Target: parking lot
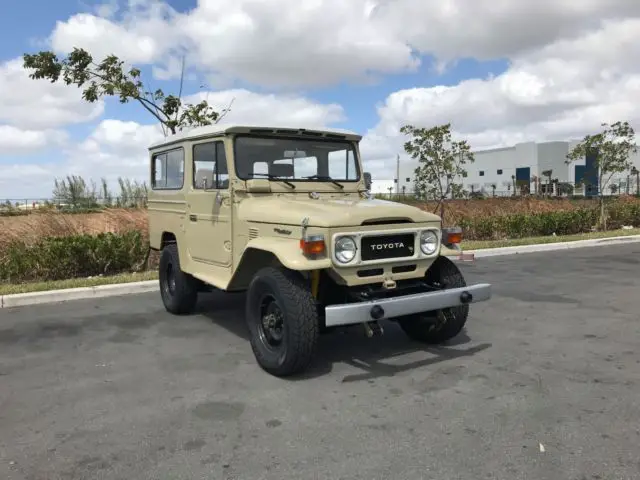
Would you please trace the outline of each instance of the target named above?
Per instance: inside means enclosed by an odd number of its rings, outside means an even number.
[[[176,318],[164,312],[158,293],[0,310],[0,478],[15,479],[364,479],[475,479],[597,480],[640,479],[640,243],[630,245],[478,259],[474,265],[462,265],[469,282],[491,282],[494,296],[489,302],[473,305],[466,331],[447,347],[427,348],[409,341],[395,325],[385,324],[385,336],[368,340],[358,327],[349,333],[322,336],[316,364],[304,378],[281,380],[262,372],[254,361],[243,322],[243,295],[206,295],[200,303],[201,314]]]

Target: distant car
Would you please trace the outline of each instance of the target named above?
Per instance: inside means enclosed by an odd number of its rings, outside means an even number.
[[[176,134],[150,147],[151,188],[148,199],[150,248],[161,251],[159,277],[161,297],[167,311],[176,314],[193,312],[199,292],[213,288],[230,292],[246,291],[246,319],[256,360],[264,370],[280,377],[303,371],[313,358],[319,333],[339,326],[362,325],[369,336],[382,333],[379,320],[395,320],[410,338],[429,343],[442,343],[457,335],[466,323],[471,303],[490,299],[492,285],[485,283],[468,286],[454,262],[448,258],[461,241],[461,229],[442,229],[440,217],[409,205],[371,198],[369,174],[363,172],[359,151],[361,136],[348,131],[213,125]]]

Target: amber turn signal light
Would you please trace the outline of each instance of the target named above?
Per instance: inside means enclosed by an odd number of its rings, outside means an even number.
[[[442,232],[442,243],[446,245],[455,244],[460,244],[462,240],[462,229],[458,227],[459,228],[443,229]]]
[[[300,247],[304,255],[310,256],[314,256],[319,255],[324,253],[326,249],[324,238],[322,235],[315,235],[300,239]]]

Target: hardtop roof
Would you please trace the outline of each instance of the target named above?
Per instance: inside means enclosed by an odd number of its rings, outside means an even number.
[[[363,138],[361,135],[349,130],[330,128],[316,128],[276,126],[257,126],[237,124],[229,124],[223,125],[216,124],[212,125],[196,127],[173,134],[160,141],[154,143],[149,146],[149,150],[160,148],[175,143],[229,133],[277,134],[282,135],[288,134],[306,136],[310,138],[344,139],[352,141],[359,141]]]

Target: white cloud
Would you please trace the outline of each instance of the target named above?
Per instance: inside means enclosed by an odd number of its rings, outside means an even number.
[[[134,63],[147,64],[158,60],[173,48],[177,40],[173,34],[175,30],[170,23],[175,14],[174,10],[165,3],[155,0],[129,0],[128,7],[119,22],[112,18],[117,11],[112,2],[100,5],[96,14],[82,13],[74,15],[65,21],[58,21],[49,39],[54,51],[68,53],[75,47],[81,47],[89,51],[97,61],[108,55],[114,54],[126,61]]]
[[[451,0],[435,3],[421,0],[284,0],[265,2],[250,0],[198,0],[196,7],[185,13],[178,13],[160,0],[129,0],[128,8],[120,19],[114,19],[113,8],[104,8],[105,16],[82,13],[58,23],[51,39],[54,49],[67,52],[75,45],[84,45],[98,56],[114,53],[128,60],[143,63],[167,63],[169,68],[155,70],[161,76],[176,75],[175,54],[180,48],[187,53],[189,65],[209,73],[217,87],[235,79],[271,87],[315,86],[339,83],[345,80],[363,80],[373,74],[399,73],[413,70],[419,63],[416,52],[435,56],[435,71],[460,58],[496,59],[514,57],[594,29],[602,19],[619,20],[640,14],[640,3],[634,0],[537,0],[501,1],[490,3],[473,0]]]
[[[598,130],[601,123],[627,119],[640,130],[640,64],[635,60],[640,59],[640,17],[614,21],[604,21],[596,28],[513,57],[510,67],[502,74],[491,78],[466,80],[456,85],[408,89],[392,93],[377,110],[380,118],[378,125],[367,133],[362,149],[366,159],[379,162],[370,164],[378,178],[392,178],[395,154],[402,153],[402,145],[405,140],[398,130],[404,123],[427,127],[450,122],[457,135],[468,140],[474,148],[486,148],[510,145],[522,141],[578,138]]]
[[[566,0],[562,1],[548,0],[500,0],[492,2],[473,0],[451,0],[439,2],[430,2],[422,0],[380,0],[374,16],[386,24],[417,50],[434,55],[443,60],[462,58],[492,59],[516,56],[567,38],[571,38],[597,26],[600,19],[622,19],[640,14],[640,3],[634,0]]]
[[[175,68],[175,59],[170,53],[182,49],[186,52],[189,65],[207,73],[217,86],[224,85],[227,80],[239,79],[272,87],[300,85],[324,85],[348,79],[364,79],[369,72],[388,73],[411,70],[419,63],[404,40],[382,20],[368,18],[371,1],[355,0],[347,2],[339,0],[281,0],[278,5],[250,0],[199,0],[197,7],[185,14],[178,14],[169,7],[153,0],[134,1],[138,7],[130,10],[121,21],[86,13],[78,14],[63,22],[58,22],[50,40],[55,51],[67,52],[80,44],[99,57],[113,53],[128,61],[141,63],[166,62]],[[155,70],[161,77],[166,77],[167,70]],[[175,74],[180,71],[169,67],[168,72]]]
[[[345,120],[345,115],[342,106],[334,103],[330,104],[321,104],[298,95],[259,94],[243,89],[236,89],[219,92],[204,92],[184,98],[185,103],[195,103],[205,100],[218,111],[227,108],[233,100],[230,111],[220,122],[221,124],[230,123],[241,123],[255,125],[292,125],[304,127],[325,126],[331,125]]]
[[[0,151],[4,155],[17,155],[31,153],[52,146],[63,146],[68,137],[66,131],[54,130],[26,130],[8,125],[0,125]]]
[[[18,58],[0,64],[0,123],[7,124],[26,129],[41,129],[54,128],[87,121],[96,118],[102,114],[104,107],[102,100],[91,105],[82,99],[81,92],[78,88],[60,83],[53,84],[46,80],[34,80],[29,78],[28,73],[22,67],[22,59]]]
[[[193,59],[203,68],[216,73],[222,78],[238,78],[253,83],[274,87],[307,85],[312,86],[326,85],[346,80],[363,80],[368,72],[389,73],[411,70],[419,65],[410,48],[391,26],[382,21],[368,18],[368,2],[361,0],[344,1],[340,0],[281,0],[276,7],[273,3],[248,0],[199,0],[197,8],[187,15],[178,17],[175,25],[183,38],[187,38],[194,47]]]

